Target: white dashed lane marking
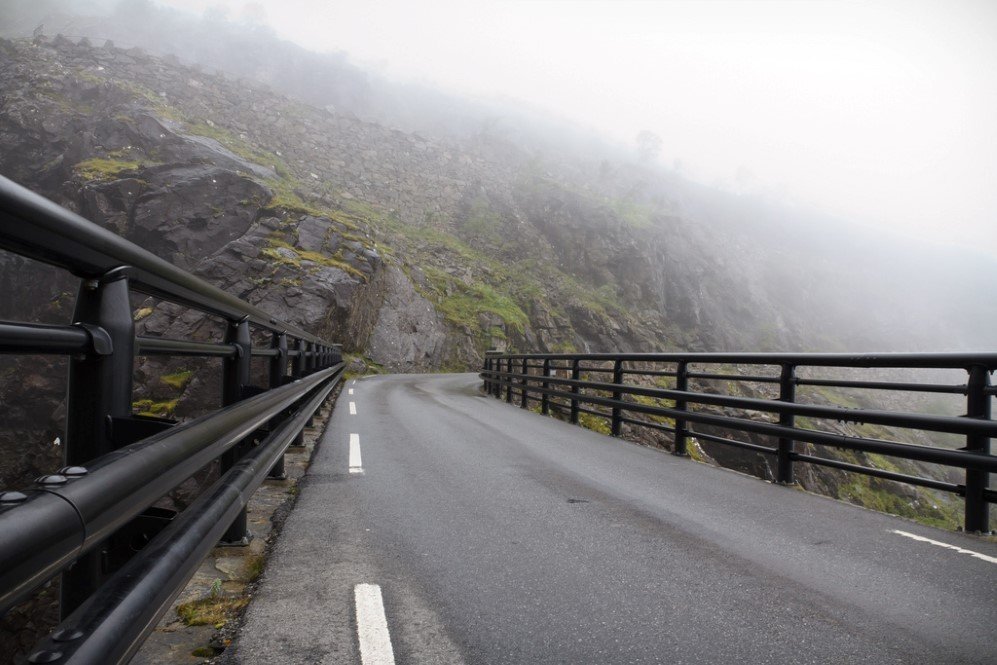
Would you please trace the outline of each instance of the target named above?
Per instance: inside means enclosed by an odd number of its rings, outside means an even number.
[[[917,541],[927,543],[954,551],[963,554],[967,554],[975,558],[992,563],[997,564],[997,558],[986,555],[978,552],[928,538],[907,532],[898,530],[891,530],[891,532]]]
[[[354,393],[354,389],[353,388],[349,388],[348,390],[348,394],[351,395],[355,394]]]
[[[379,584],[356,584],[355,591],[355,597],[357,628],[361,658],[363,665],[394,665],[393,651],[384,610],[382,594]]]
[[[359,440],[359,434],[351,432],[349,440],[349,472],[352,474],[363,473],[361,454]]]
[[[349,404],[349,409],[350,415],[357,415],[356,404],[354,401],[350,401]]]

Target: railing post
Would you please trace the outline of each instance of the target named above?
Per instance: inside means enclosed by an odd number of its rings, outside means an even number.
[[[484,358],[483,373],[485,374],[483,387],[486,394],[491,394],[491,383],[489,373],[491,370],[492,360],[490,356],[486,353]]]
[[[269,385],[271,389],[283,385],[287,371],[287,337],[285,333],[281,332],[273,334],[271,345],[277,351],[277,355],[271,358],[269,366]],[[268,477],[274,479],[286,479],[286,474],[284,459],[284,455],[281,455],[268,473]]]
[[[548,390],[549,385],[546,379],[550,374],[551,363],[549,358],[545,358],[542,367],[543,376],[545,380],[541,384],[544,391]],[[549,414],[549,396],[546,392],[543,392],[541,398],[541,412],[544,416]]]
[[[306,364],[308,374],[311,374],[315,372],[319,369],[320,357],[320,346],[316,343],[312,342],[307,344],[308,352]],[[313,427],[314,423],[314,419],[313,415],[310,415],[305,423],[305,427]]]
[[[985,533],[990,531],[989,503],[983,494],[989,485],[989,472],[975,469],[966,469],[965,484],[966,488],[964,526],[966,533]],[[991,419],[991,398],[987,393],[990,383],[990,373],[985,366],[973,366],[969,370],[967,405],[967,418]],[[966,451],[989,455],[991,447],[991,438],[978,434],[968,434],[966,438]]]
[[[512,376],[512,365],[513,361],[512,358],[507,358],[506,363],[506,370],[508,374],[507,378],[506,393],[506,403],[512,403],[513,392],[512,383],[513,383]]]
[[[622,419],[622,409],[618,406],[612,407],[611,426],[611,432],[612,436],[619,436],[621,431]],[[614,362],[612,383],[616,386],[621,386],[623,381],[622,366],[622,361],[618,359]],[[618,401],[622,399],[622,390],[614,390],[612,394],[612,399]]]
[[[236,345],[237,351],[235,356],[223,359],[223,379],[222,402],[223,406],[231,405],[241,400],[244,386],[248,385],[250,380],[251,340],[248,321],[244,320],[230,322],[226,331],[225,342]],[[244,544],[248,542],[248,535],[246,511],[244,508],[235,518],[223,537],[222,542],[228,544]],[[242,445],[241,441],[224,453],[221,458],[221,474],[225,473],[237,463],[242,453]]]
[[[306,360],[307,344],[304,340],[299,339],[296,345],[297,353],[292,362],[292,375],[295,380],[303,377],[307,374]]]
[[[688,432],[685,419],[677,418],[675,420],[674,445],[672,453],[677,456],[688,456],[687,445]],[[675,390],[684,392],[688,390],[688,367],[686,361],[679,361],[676,367],[676,375]],[[685,400],[675,400],[675,409],[681,411],[687,410],[687,404]]]
[[[493,391],[493,396],[498,399],[501,399],[502,385],[501,387],[500,377],[496,377],[492,387]],[[500,358],[495,358],[493,361],[493,370],[496,372],[502,372],[502,362]]]
[[[111,418],[128,418],[131,414],[134,349],[134,323],[129,297],[128,279],[112,274],[100,279],[83,280],[77,300],[73,320],[79,325],[100,327],[108,336],[112,345],[108,355],[93,354],[70,358],[67,400],[67,425],[65,451],[65,464],[82,467],[91,460],[113,450],[110,426]],[[62,575],[60,615],[65,618],[96,590],[103,575],[101,564],[101,547],[80,559]]]
[[[522,360],[521,368],[523,377],[521,381],[521,408],[528,408],[528,381],[529,367],[528,360],[525,356]]]
[[[794,439],[781,437],[778,440],[776,481],[781,484],[791,484],[795,482],[793,465]],[[796,382],[795,365],[787,364],[782,366],[780,378],[780,401],[791,403],[795,402]],[[795,427],[795,416],[791,413],[782,413],[779,417],[779,426]]]
[[[299,379],[306,375],[307,371],[306,365],[307,361],[306,353],[307,351],[307,343],[303,340],[299,339],[296,344],[297,354],[294,358],[292,364],[292,375],[294,379]],[[298,432],[291,444],[293,446],[304,446],[304,437],[303,430]]]
[[[571,399],[570,416],[569,421],[573,424],[578,424],[579,420],[579,400],[576,398],[580,391],[579,384],[575,383],[572,387],[571,391],[573,395]],[[574,382],[580,381],[580,359],[575,358],[572,361],[571,378]]]

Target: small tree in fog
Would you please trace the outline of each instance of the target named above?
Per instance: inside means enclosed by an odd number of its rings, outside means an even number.
[[[650,162],[657,158],[661,151],[663,145],[663,141],[660,136],[648,130],[642,130],[636,135],[636,140],[638,155],[641,162]]]

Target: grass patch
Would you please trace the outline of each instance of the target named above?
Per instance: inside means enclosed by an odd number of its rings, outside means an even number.
[[[578,415],[578,424],[585,428],[601,434],[607,435],[611,435],[611,428],[607,418],[592,415],[592,414],[580,412]]]
[[[631,395],[630,397],[636,402],[644,406],[670,408],[674,408],[675,404],[673,400],[662,399],[641,395]],[[646,413],[639,413],[640,417],[648,419],[648,421],[673,427],[675,426],[675,420],[669,417]]]
[[[160,377],[160,381],[166,385],[176,390],[183,390],[189,383],[193,376],[194,372],[191,370],[184,369],[177,372]]]
[[[238,137],[229,131],[217,125],[203,122],[186,122],[184,126],[184,131],[190,134],[213,139],[231,152],[248,161],[273,170],[278,173],[287,173],[287,168],[277,156],[261,151],[242,138]]]
[[[179,401],[179,399],[160,401],[155,401],[151,399],[143,399],[132,402],[132,406],[138,415],[152,417],[170,417],[172,416]]]
[[[277,234],[268,238],[267,246],[261,250],[261,255],[278,264],[290,266],[297,268],[302,268],[302,261],[308,261],[321,266],[337,268],[364,281],[368,279],[366,275],[339,257],[342,255],[328,256],[317,252],[300,249],[284,240]],[[288,256],[288,249],[295,256]],[[286,251],[278,251],[282,249]]]
[[[218,628],[222,627],[250,602],[247,597],[228,597],[213,595],[177,606],[177,614],[183,624],[190,626],[197,626],[208,625]]]
[[[961,517],[957,508],[938,503],[925,491],[917,489],[917,498],[913,500],[890,491],[884,484],[891,482],[865,476],[853,476],[839,489],[839,498],[870,509],[911,519],[926,525],[952,530],[956,529],[961,523]]]
[[[609,203],[610,208],[618,219],[628,226],[642,229],[651,227],[653,222],[653,209],[649,206],[625,199],[612,199]]]
[[[478,318],[480,314],[489,313],[501,318],[508,328],[522,333],[528,323],[528,318],[519,305],[506,295],[498,292],[495,288],[485,282],[474,282],[467,284],[440,270],[433,268],[426,268],[424,272],[433,286],[434,294],[438,309],[451,324],[482,333]]]
[[[91,158],[78,163],[73,168],[74,172],[83,179],[90,181],[109,181],[117,179],[122,174],[136,171],[146,164],[142,161],[107,158]]]
[[[246,580],[250,582],[256,581],[262,574],[265,568],[266,558],[261,554],[246,556],[244,566],[244,575]]]

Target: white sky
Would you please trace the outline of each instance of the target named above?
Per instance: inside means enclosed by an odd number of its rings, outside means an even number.
[[[702,1],[411,0],[159,0],[165,4],[201,12],[207,7],[224,7],[237,19],[249,4],[263,9],[270,25],[281,35],[318,51],[347,51],[356,63],[373,63],[390,76],[434,83],[445,89],[480,95],[504,95],[528,101],[630,144],[639,130],[648,128],[664,138],[663,163],[680,159],[686,174],[703,182],[735,182],[742,166],[755,176],[757,185],[856,219],[892,226],[916,235],[967,244],[997,255],[997,0],[800,1]]]

